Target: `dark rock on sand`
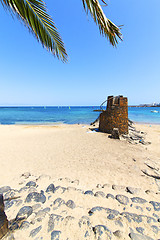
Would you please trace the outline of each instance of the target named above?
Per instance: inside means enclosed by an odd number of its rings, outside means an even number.
[[[123,223],[119,220],[117,220],[113,223],[115,223],[115,225],[117,225],[121,227],[123,227]]]
[[[116,197],[115,197],[118,202],[122,204],[127,205],[129,202],[129,198],[123,195],[116,195]]]
[[[119,211],[113,209],[107,208],[105,208],[106,213],[108,214],[112,214],[116,216],[120,214]]]
[[[9,191],[10,190],[11,190],[10,186],[4,186],[0,188],[0,194],[4,194],[4,193]]]
[[[107,194],[106,198],[110,198],[115,199],[114,195],[110,194]]]
[[[129,236],[132,240],[155,240],[145,235],[142,235],[134,233],[130,233]]]
[[[64,220],[64,218],[62,216],[54,214],[51,214],[49,218],[48,225],[48,232],[52,231],[53,230],[55,225],[59,223],[59,222]]]
[[[106,217],[110,220],[112,220],[116,217],[115,216],[114,214],[110,214]]]
[[[4,202],[5,210],[6,210],[13,206],[15,202],[15,200],[10,200],[12,201],[6,201]]]
[[[147,215],[147,223],[152,223],[153,221],[153,223],[158,221],[154,218],[152,217],[148,217]]]
[[[116,231],[112,233],[118,238],[122,238],[122,232],[119,230]]]
[[[36,204],[35,204],[32,206],[33,212],[42,206],[40,205],[42,204],[38,203]]]
[[[151,227],[152,231],[156,234],[158,234],[158,233],[160,230],[157,226],[153,225]]]
[[[34,238],[32,237],[34,237],[41,231],[42,227],[43,226],[40,226],[34,229],[30,232],[30,237]]]
[[[112,237],[112,233],[111,232],[106,226],[102,225],[95,225],[97,226],[93,227],[93,230],[95,234],[96,239],[101,239],[101,237],[107,239],[105,240],[110,240]]]
[[[55,186],[53,185],[55,184],[51,184],[47,187],[46,192],[50,193],[48,192],[50,192],[54,193],[56,190]]]
[[[51,234],[51,240],[59,240],[60,239],[61,231],[53,231]]]
[[[136,194],[140,193],[141,189],[140,188],[126,187],[126,191],[130,193],[131,194]]]
[[[19,226],[17,222],[13,222],[9,228],[12,232],[13,231],[19,228]]]
[[[129,223],[130,222],[133,220],[135,222],[139,223],[143,221],[142,216],[140,215],[134,214],[136,213],[122,212],[121,215],[127,219]]]
[[[28,187],[35,187],[36,186],[36,182],[32,181],[29,182],[25,185]]]
[[[86,226],[90,227],[91,225],[90,219],[86,216],[82,216],[78,223],[80,228],[84,226]]]
[[[126,187],[125,186],[117,185],[112,185],[112,189],[119,191],[125,191],[126,189]]]
[[[86,195],[90,195],[94,196],[94,195],[93,191],[89,190],[88,190],[83,193]]]
[[[141,227],[136,227],[137,232],[141,233],[142,235],[145,229]]]
[[[143,204],[147,202],[145,199],[137,197],[133,197],[132,199],[131,197],[132,202],[136,203]]]
[[[22,218],[26,219],[27,218],[32,214],[33,210],[31,206],[25,206],[21,208],[18,213],[16,217],[17,220]]]
[[[98,207],[93,207],[93,208],[88,211],[90,212],[88,212],[90,216],[95,212],[98,211],[106,210],[104,209],[106,208],[102,207],[96,206]]]
[[[160,202],[150,201],[149,203],[153,205],[155,211],[160,211]]]
[[[74,209],[76,206],[74,202],[75,201],[69,200],[66,202],[66,206],[72,209]]]
[[[58,198],[52,203],[54,204],[54,208],[52,209],[56,209],[62,205],[66,203],[65,202],[62,198]]]
[[[25,202],[29,202],[33,201],[38,202],[45,203],[46,199],[46,198],[43,192],[41,190],[41,193],[33,192],[28,194],[26,198]]]
[[[24,230],[29,228],[30,224],[28,221],[23,221],[21,225],[20,224],[20,229]]]
[[[105,193],[102,191],[97,191],[94,195],[94,196],[99,197],[105,197]]]

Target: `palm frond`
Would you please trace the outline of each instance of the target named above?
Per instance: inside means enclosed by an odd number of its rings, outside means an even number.
[[[41,43],[43,47],[46,47],[48,51],[50,51],[56,56],[64,62],[68,61],[67,60],[67,54],[65,49],[64,44],[61,38],[53,21],[47,12],[47,10],[45,4],[42,0],[0,0],[0,1],[4,7],[10,10],[13,14],[18,16],[23,22],[31,31]]]
[[[121,41],[122,39],[122,35],[120,31],[120,27],[117,26],[108,19],[105,15],[103,11],[99,2],[99,0],[82,0],[83,6],[86,12],[88,13],[88,11],[89,11],[95,22],[99,27],[100,32],[103,36],[107,37],[110,43],[114,46],[116,46],[118,43],[118,37]],[[105,1],[104,0],[100,0],[106,5],[107,5]]]

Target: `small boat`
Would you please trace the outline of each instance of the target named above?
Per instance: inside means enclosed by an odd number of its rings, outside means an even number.
[[[155,110],[151,110],[152,113],[159,113],[159,111]]]

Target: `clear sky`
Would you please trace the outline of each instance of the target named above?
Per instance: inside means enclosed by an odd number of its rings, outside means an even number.
[[[150,1],[142,0],[124,0],[118,1],[112,0],[108,1],[108,7],[103,8],[107,17],[118,25],[124,24],[122,30],[124,41],[119,43],[117,48],[113,48],[105,38],[100,36],[98,28],[90,17],[85,14],[81,0],[46,0],[48,10],[60,32],[69,56],[69,62],[65,64],[58,60],[44,49],[42,47],[33,36],[17,19],[13,19],[8,12],[6,12],[0,4],[0,20],[1,24],[0,39],[0,106],[9,105],[70,105],[99,105],[105,100],[108,95],[123,95],[129,97],[129,104],[160,102],[160,4],[160,0],[154,0]]]

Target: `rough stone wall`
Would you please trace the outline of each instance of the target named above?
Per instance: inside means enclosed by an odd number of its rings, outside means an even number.
[[[128,100],[122,96],[117,97],[109,96],[107,102],[107,109],[100,114],[100,118],[99,127],[100,131],[108,133],[112,133],[113,128],[118,128],[120,134],[127,134],[128,132]]]

